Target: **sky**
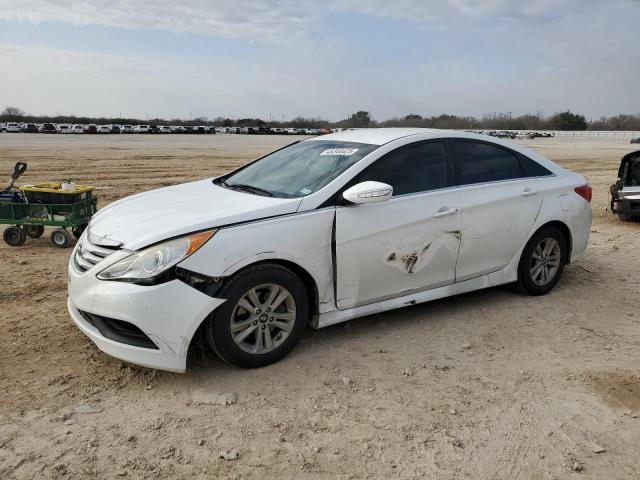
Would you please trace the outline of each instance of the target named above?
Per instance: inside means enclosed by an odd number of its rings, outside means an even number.
[[[443,113],[478,116],[499,112],[551,114],[569,109],[594,119],[604,115],[640,114],[640,0],[156,0],[149,2],[130,0],[0,0],[0,107],[15,105],[30,113],[149,118],[250,117],[279,120],[301,116],[340,120],[359,110],[368,110],[377,121],[413,113],[429,116]]]

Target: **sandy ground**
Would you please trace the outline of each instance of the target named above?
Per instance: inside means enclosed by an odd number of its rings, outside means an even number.
[[[373,316],[318,331],[309,330],[296,350],[281,363],[257,370],[238,370],[196,351],[184,376],[124,365],[100,352],[71,322],[66,312],[65,270],[70,250],[53,249],[44,237],[19,248],[0,247],[0,479],[65,478],[398,478],[549,479],[553,478],[640,479],[640,290],[637,281],[640,264],[640,223],[622,223],[607,212],[609,184],[615,179],[619,158],[632,149],[625,139],[555,138],[525,142],[552,159],[587,176],[594,189],[594,222],[590,246],[585,257],[567,268],[558,288],[543,298],[529,298],[500,287]],[[22,183],[74,177],[78,182],[98,185],[102,206],[116,198],[146,189],[218,174],[290,141],[289,137],[209,136],[57,136],[0,134],[0,171],[9,174],[16,160],[28,161],[29,169]],[[237,404],[211,405],[195,401],[204,393],[237,394]],[[219,458],[222,451],[228,451],[235,460]]]

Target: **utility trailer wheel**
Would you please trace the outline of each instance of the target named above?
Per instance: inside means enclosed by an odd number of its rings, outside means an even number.
[[[41,225],[23,225],[24,230],[27,236],[33,238],[38,238],[42,236],[44,232],[45,228]]]
[[[69,244],[71,240],[71,236],[67,230],[63,229],[55,229],[50,236],[50,240],[53,245],[59,248],[66,248]]]
[[[26,240],[27,236],[25,232],[22,228],[16,226],[12,226],[5,229],[3,234],[3,238],[6,243],[11,246],[20,246],[24,244]]]

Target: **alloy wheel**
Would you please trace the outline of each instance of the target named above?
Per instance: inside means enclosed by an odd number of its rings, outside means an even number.
[[[270,352],[279,347],[286,339],[293,329],[296,318],[296,306],[294,298],[288,290],[279,284],[269,283],[256,286],[247,291],[236,304],[231,315],[230,326],[231,334],[235,344],[245,352],[253,354],[262,354]]]
[[[530,268],[530,273],[532,281],[539,286],[544,286],[550,283],[556,276],[560,267],[562,258],[561,248],[557,240],[550,237],[548,237],[541,240],[534,249],[531,259]]]

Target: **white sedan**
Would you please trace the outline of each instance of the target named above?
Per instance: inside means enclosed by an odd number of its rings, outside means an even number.
[[[517,145],[479,134],[421,129],[361,129],[312,138],[286,146],[221,177],[172,186],[121,199],[98,212],[78,242],[69,262],[69,311],[77,326],[108,354],[136,364],[178,372],[185,371],[188,347],[197,334],[224,360],[240,367],[257,367],[277,361],[291,351],[307,325],[318,328],[375,313],[502,284],[514,284],[527,295],[544,295],[556,285],[565,266],[586,251],[591,223],[591,189],[583,177],[562,168],[537,153]]]

